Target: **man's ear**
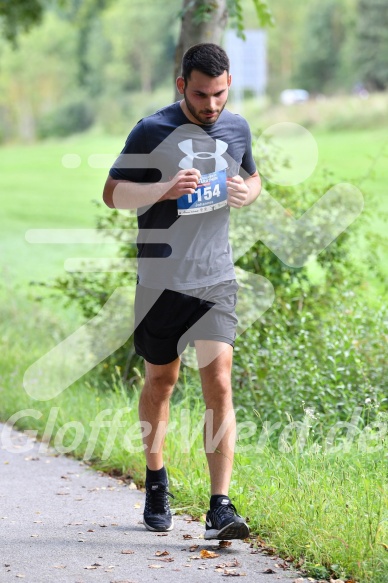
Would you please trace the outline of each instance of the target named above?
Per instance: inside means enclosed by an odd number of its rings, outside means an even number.
[[[178,90],[178,92],[182,95],[184,94],[185,84],[184,78],[181,76],[179,76],[176,81],[176,86]]]
[[[232,79],[232,76],[230,75],[229,74],[228,79],[227,84],[228,82],[228,87],[230,87]]]

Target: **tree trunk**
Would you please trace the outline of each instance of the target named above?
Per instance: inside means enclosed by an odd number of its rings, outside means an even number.
[[[175,55],[174,82],[181,72],[181,63],[183,55],[187,49],[196,44],[206,42],[220,44],[223,32],[226,26],[228,14],[227,9],[227,0],[213,0],[208,2],[203,0],[183,0],[182,15],[182,21],[180,35]],[[181,98],[180,94],[175,89],[175,99],[177,100]]]

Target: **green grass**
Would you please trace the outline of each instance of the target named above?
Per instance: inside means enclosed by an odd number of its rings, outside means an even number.
[[[87,228],[94,228],[97,211],[94,201],[102,202],[102,189],[109,169],[93,169],[88,164],[88,159],[91,154],[109,154],[112,158],[121,150],[123,139],[90,134],[71,138],[61,141],[50,141],[29,146],[11,145],[1,148],[0,171],[0,186],[2,194],[2,212],[0,218],[0,226],[2,238],[2,252],[0,262],[3,278],[11,284],[20,283],[24,284],[31,280],[43,280],[63,274],[63,262],[67,257],[89,255],[96,256],[107,251],[73,244],[68,246],[52,245],[34,245],[26,242],[25,234],[28,229]],[[75,154],[81,157],[81,165],[75,169],[65,168],[62,164],[62,157],[67,154]]]
[[[245,440],[241,433],[230,494],[242,514],[249,517],[252,530],[258,537],[253,540],[256,546],[269,545],[276,547],[283,557],[293,557],[313,577],[322,578],[330,574],[370,583],[384,583],[388,573],[387,552],[384,546],[388,540],[388,491],[386,478],[387,436],[370,435],[366,444],[372,451],[366,451],[359,437],[348,443],[341,436],[336,440],[332,452],[325,442],[331,428],[327,427],[319,434],[314,434],[314,426],[303,448],[292,431],[287,439],[271,441],[264,439],[266,429],[258,422],[255,436]],[[130,475],[140,484],[144,483],[144,462],[137,422],[138,389],[142,382],[139,376],[130,390],[122,385],[117,371],[112,371],[109,391],[96,387],[97,379],[90,374],[76,382],[58,397],[49,401],[34,401],[21,389],[24,369],[50,347],[64,331],[57,316],[42,306],[32,313],[20,311],[24,302],[16,297],[1,310],[1,378],[0,382],[1,420],[7,420],[16,412],[21,412],[17,425],[20,429],[36,431],[39,437],[50,440],[59,453],[68,453],[93,464],[100,469],[122,475]],[[176,510],[188,512],[201,519],[208,503],[209,480],[202,445],[201,419],[204,412],[202,401],[194,397],[194,387],[185,385],[184,379],[171,412],[171,427],[176,426],[168,435],[165,458],[170,474],[171,487],[176,497],[174,503]],[[18,319],[11,330],[6,318],[18,315]],[[182,447],[186,437],[193,440],[187,450]],[[284,431],[290,421],[284,416]]]

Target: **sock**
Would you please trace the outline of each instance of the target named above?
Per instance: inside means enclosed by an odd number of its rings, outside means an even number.
[[[151,470],[147,467],[146,468],[146,483],[160,482],[167,485],[168,481],[167,474],[165,467],[164,466],[160,469],[155,471]]]
[[[228,496],[226,495],[212,495],[210,499],[210,509],[212,509],[217,505],[218,501],[222,499],[227,499],[230,503],[230,500]]]

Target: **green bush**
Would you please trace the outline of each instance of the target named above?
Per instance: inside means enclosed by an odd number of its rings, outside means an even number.
[[[90,128],[94,122],[95,118],[94,111],[88,99],[78,98],[61,105],[42,116],[38,122],[38,134],[40,138],[59,137],[65,137],[75,133],[80,133]]]
[[[318,425],[349,419],[358,407],[369,420],[382,410],[388,410],[388,384],[383,346],[388,339],[388,311],[386,305],[375,310],[349,292],[336,293],[329,308],[311,310],[308,305],[299,313],[294,314],[284,306],[277,306],[243,334],[235,344],[234,381],[235,401],[241,408],[240,416],[251,417],[256,410],[262,420],[281,421],[285,414],[295,420],[301,420],[309,410]]]

